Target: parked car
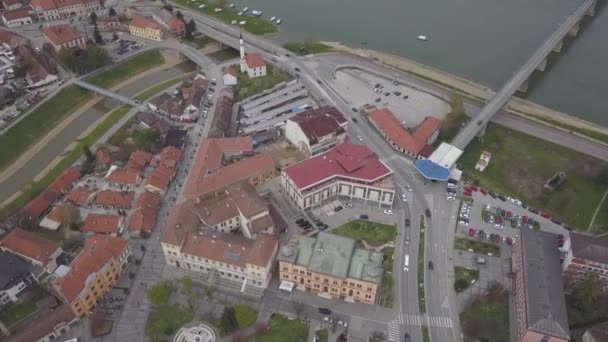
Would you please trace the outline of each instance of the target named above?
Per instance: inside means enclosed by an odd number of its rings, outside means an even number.
[[[529,211],[535,214],[539,214],[539,210],[535,208],[531,207],[529,207],[528,210]]]
[[[501,201],[505,202],[507,200],[505,196],[501,195],[498,195],[498,197]]]
[[[334,208],[334,212],[338,212],[342,210],[343,208],[342,206],[338,206]]]
[[[326,308],[318,308],[319,313],[326,315],[329,315],[333,312],[330,309]]]
[[[388,215],[392,215],[393,213],[393,211],[389,209],[385,209],[387,210],[384,210],[384,214]]]
[[[368,220],[369,218],[368,214],[362,214],[358,217],[361,219]]]
[[[432,261],[429,261],[428,264],[428,268],[429,270],[433,270],[434,269],[434,265]]]

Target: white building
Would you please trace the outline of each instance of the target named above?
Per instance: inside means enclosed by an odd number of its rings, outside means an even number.
[[[223,80],[223,84],[229,86],[236,85],[237,83],[237,79],[235,70],[231,67],[226,67],[224,70]]]
[[[260,54],[256,53],[245,53],[243,38],[241,34],[240,39],[240,69],[241,73],[247,73],[250,78],[262,77],[266,75],[266,64]]]
[[[344,143],[346,139],[346,133],[348,122],[341,112],[334,107],[323,107],[316,109],[310,109],[297,114],[286,121],[285,128],[285,137],[294,145],[308,157],[321,153],[333,148],[338,145]]]
[[[344,143],[326,152],[283,169],[281,176],[281,186],[289,199],[300,209],[305,209],[321,205],[325,202],[340,197],[367,203],[381,205],[392,206],[394,200],[395,190],[392,171],[367,146]]]
[[[9,11],[2,14],[2,20],[5,26],[10,28],[25,25],[32,24],[32,19],[30,15],[28,10],[24,9],[17,9],[19,10]]]

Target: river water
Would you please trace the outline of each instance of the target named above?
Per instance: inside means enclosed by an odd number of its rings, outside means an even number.
[[[236,0],[237,7],[247,7],[264,11],[264,17],[277,16],[283,19],[281,33],[274,38],[278,41],[326,40],[342,42],[354,47],[363,47],[393,53],[483,84],[497,90],[508,80],[512,73],[528,59],[536,49],[582,1],[576,0],[391,0]],[[543,105],[608,127],[608,38],[608,12],[603,5],[592,19],[585,20],[577,37],[569,40],[560,54],[552,54],[545,72],[535,74],[526,98]],[[427,35],[430,41],[422,42],[415,38],[422,34]]]

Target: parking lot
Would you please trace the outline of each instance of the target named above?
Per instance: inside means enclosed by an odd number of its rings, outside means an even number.
[[[119,39],[115,42],[111,43],[109,47],[113,48],[112,52],[119,56],[127,55],[137,51],[147,46],[143,43],[127,40]]]

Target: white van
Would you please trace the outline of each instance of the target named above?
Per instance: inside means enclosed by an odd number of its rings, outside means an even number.
[[[405,258],[404,261],[404,271],[409,271],[409,256],[407,253],[404,258]]]

